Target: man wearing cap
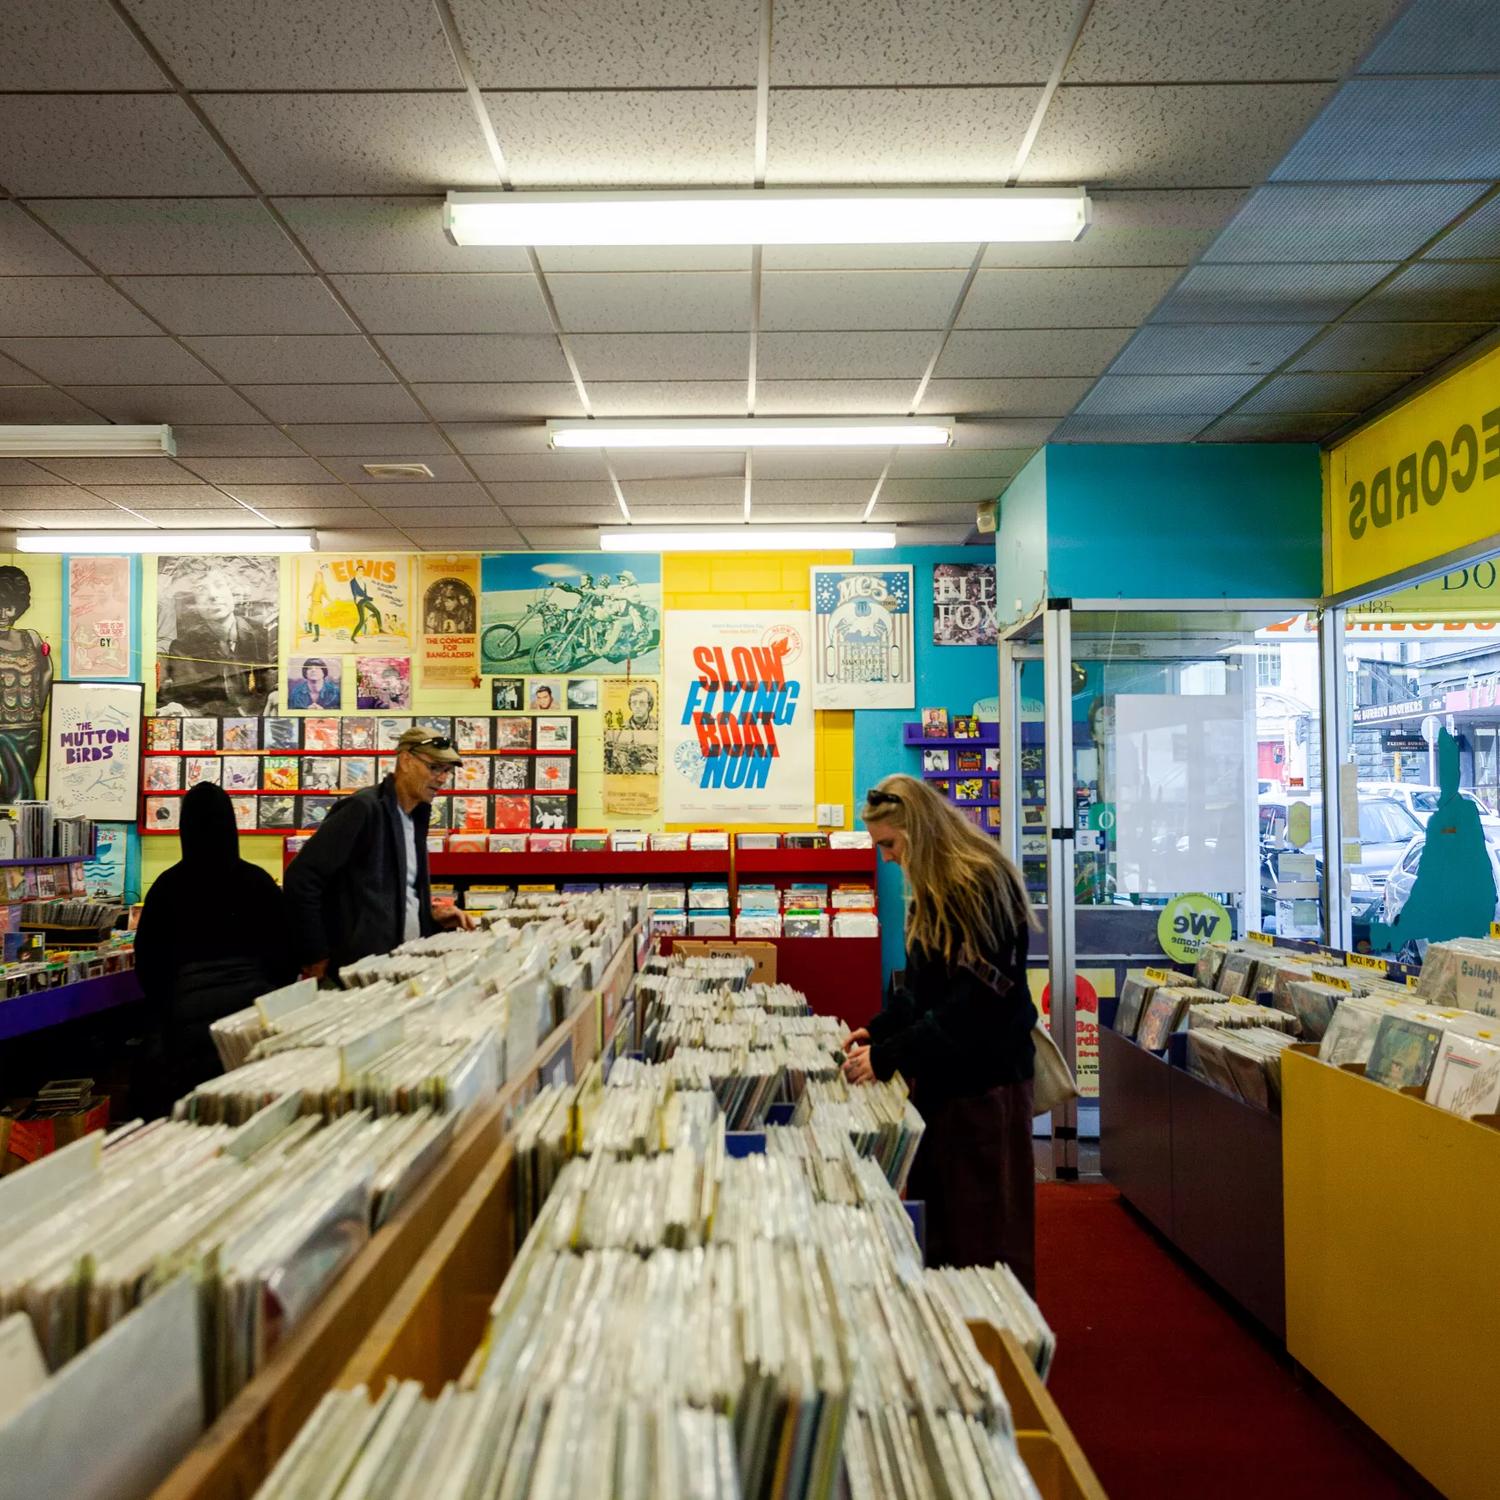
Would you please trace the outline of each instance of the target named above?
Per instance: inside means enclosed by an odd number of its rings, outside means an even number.
[[[284,881],[303,976],[332,978],[341,967],[440,929],[474,925],[468,915],[449,904],[432,905],[426,843],[433,799],[446,788],[461,758],[449,739],[425,727],[407,729],[398,740],[395,771],[378,785],[341,798],[289,866]]]

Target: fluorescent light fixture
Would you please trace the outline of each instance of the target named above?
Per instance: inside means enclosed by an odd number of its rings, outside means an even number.
[[[456,245],[581,246],[886,244],[1077,241],[1090,223],[1090,202],[1084,188],[952,187],[624,192],[449,192],[444,209],[444,230]]]
[[[777,550],[782,551],[874,549],[895,547],[895,531],[856,526],[834,529],[805,529],[731,525],[707,529],[679,530],[654,530],[639,528],[600,531],[599,547],[602,552],[715,552]]]
[[[177,451],[170,425],[65,425],[0,425],[0,457],[38,458],[83,457],[172,457]]]
[[[16,534],[17,552],[78,555],[89,554],[263,554],[304,553],[316,551],[316,535],[312,531],[271,529],[247,531],[215,530],[183,531],[142,529],[113,532],[73,531],[62,529],[43,531],[23,531]]]
[[[552,420],[547,423],[550,445],[555,449],[687,449],[944,447],[952,441],[952,419],[855,418],[851,419],[799,418],[683,419],[599,420]]]

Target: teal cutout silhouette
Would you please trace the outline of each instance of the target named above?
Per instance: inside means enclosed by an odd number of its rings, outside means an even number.
[[[1426,839],[1413,886],[1404,907],[1392,924],[1372,923],[1371,944],[1375,952],[1394,950],[1413,940],[1442,941],[1458,937],[1485,937],[1496,915],[1496,884],[1477,805],[1459,793],[1459,748],[1455,737],[1445,729],[1440,734],[1437,746],[1440,798],[1427,823]]]

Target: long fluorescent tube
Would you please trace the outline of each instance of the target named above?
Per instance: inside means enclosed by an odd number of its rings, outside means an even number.
[[[623,530],[600,530],[599,547],[602,552],[687,552],[885,549],[896,546],[895,532],[858,526],[835,529],[794,529],[751,526],[725,526],[703,530],[650,530],[642,528]]]
[[[25,458],[94,457],[170,457],[176,454],[175,438],[169,425],[125,425],[103,424],[79,425],[42,425],[10,424],[0,426],[0,456]]]
[[[262,554],[305,553],[317,550],[314,531],[269,529],[252,531],[173,531],[144,529],[114,532],[94,532],[58,530],[21,532],[16,533],[16,551],[32,553],[63,554]]]
[[[550,444],[555,449],[686,449],[943,447],[951,443],[953,422],[945,419],[856,418],[852,419],[800,418],[684,419],[605,420],[550,420],[547,425]]]
[[[1084,188],[951,188],[630,191],[626,192],[449,192],[444,209],[444,230],[456,245],[574,246],[889,244],[988,242],[1076,241],[1090,222],[1090,202]]]

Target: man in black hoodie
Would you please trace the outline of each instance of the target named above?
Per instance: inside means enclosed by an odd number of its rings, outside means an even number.
[[[145,897],[134,945],[136,972],[153,1016],[164,1065],[151,1101],[161,1112],[206,1079],[222,1072],[208,1025],[297,977],[284,894],[269,873],[239,857],[238,832],[230,799],[218,785],[203,783],[193,786],[182,799],[180,826],[181,860],[156,878]]]
[[[304,976],[323,978],[367,955],[382,953],[441,927],[472,926],[472,919],[451,905],[433,906],[428,872],[427,835],[433,799],[447,788],[461,758],[449,739],[428,728],[412,727],[398,740],[395,772],[376,786],[340,799],[285,872],[285,883],[299,963]]]

